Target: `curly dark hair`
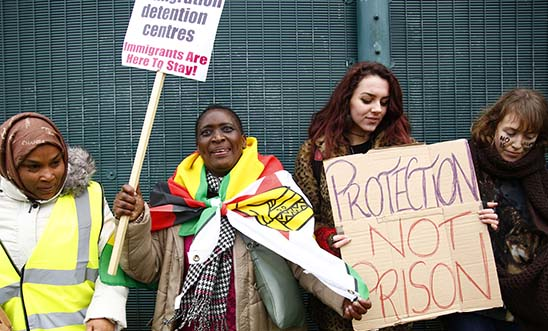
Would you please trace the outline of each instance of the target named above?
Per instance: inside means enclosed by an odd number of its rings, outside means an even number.
[[[498,100],[491,106],[484,109],[481,115],[473,124],[471,130],[472,140],[481,145],[487,145],[492,143],[498,124],[509,114],[515,114],[520,120],[519,130],[530,132],[538,133],[536,144],[548,145],[548,109],[547,102],[543,95],[538,91],[532,89],[522,88],[515,88],[501,95]]]
[[[351,67],[339,82],[325,106],[313,116],[308,130],[309,138],[314,142],[321,138],[324,138],[325,153],[324,157],[328,158],[332,156],[336,146],[348,145],[349,141],[345,135],[350,129],[351,122],[350,118],[350,101],[355,90],[360,82],[365,78],[371,76],[377,76],[387,81],[389,85],[389,100],[386,114],[371,137],[377,137],[382,131],[383,137],[380,145],[385,146],[405,144],[413,142],[410,133],[410,125],[403,111],[403,99],[400,85],[394,74],[383,64],[375,62],[358,62]]]

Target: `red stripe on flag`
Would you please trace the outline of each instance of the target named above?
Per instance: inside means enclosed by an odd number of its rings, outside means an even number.
[[[164,206],[152,207],[150,209],[151,218],[154,220],[151,224],[151,230],[152,232],[167,228],[173,226],[176,218],[175,214],[171,211],[173,210],[172,205],[162,205]]]
[[[283,186],[276,175],[271,175],[266,177],[261,181],[261,182],[256,192],[256,194],[264,193],[264,192]]]
[[[258,157],[259,160],[265,167],[260,177],[268,176],[269,175],[273,174],[277,171],[282,170],[284,170],[283,166],[281,163],[275,156],[271,155],[263,155],[259,154]]]
[[[288,241],[289,239],[289,231],[286,231],[278,230],[280,234],[286,238]]]
[[[200,207],[205,207],[205,203],[195,200],[190,194],[186,188],[180,185],[174,181],[172,176],[168,181],[168,186],[171,194],[182,198],[189,207],[197,208]]]
[[[203,202],[195,200],[191,198],[182,198],[184,199],[187,206],[194,208],[206,207],[206,204]]]

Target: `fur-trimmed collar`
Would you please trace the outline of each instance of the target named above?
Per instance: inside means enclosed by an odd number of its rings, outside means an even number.
[[[69,147],[68,152],[68,172],[66,181],[61,194],[63,195],[68,194],[73,194],[74,196],[78,196],[84,192],[96,171],[95,162],[89,153],[84,149],[80,147]]]

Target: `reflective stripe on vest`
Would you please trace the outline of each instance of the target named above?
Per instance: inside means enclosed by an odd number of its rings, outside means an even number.
[[[0,303],[3,303],[10,299],[10,298],[15,297],[19,295],[19,283],[14,283],[4,286],[0,291]]]
[[[20,274],[10,260],[3,247],[0,251],[0,304],[12,322],[14,330],[45,330],[55,328],[56,331],[86,330],[83,321],[94,291],[95,283],[98,273],[98,242],[103,220],[103,197],[101,185],[92,181],[86,191],[75,199],[69,195],[59,197],[53,209],[44,232]]]
[[[78,330],[82,329],[85,330],[85,326],[83,325],[83,321],[86,313],[86,309],[73,313],[58,313],[38,314],[32,315],[28,317],[29,321],[29,325],[40,325],[40,329],[50,329],[62,327],[67,326],[71,326],[69,330]]]

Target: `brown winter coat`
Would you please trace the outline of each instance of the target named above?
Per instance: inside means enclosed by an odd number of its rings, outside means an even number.
[[[175,297],[180,294],[184,267],[184,241],[178,234],[180,225],[150,234],[150,215],[146,206],[144,217],[140,220],[129,224],[120,263],[126,273],[137,280],[147,283],[158,281],[158,288],[154,316],[152,326],[152,331],[171,331],[171,325],[164,325],[162,321],[168,320],[173,316]],[[238,331],[271,331],[279,330],[270,319],[255,287],[255,279],[252,262],[241,236],[237,235],[235,241],[233,249],[236,299],[236,322]],[[289,263],[294,275],[304,289],[318,297],[326,304],[342,315],[342,304],[344,298],[332,291],[311,274],[306,273],[296,265]],[[304,328],[285,329],[286,331],[307,330]]]

